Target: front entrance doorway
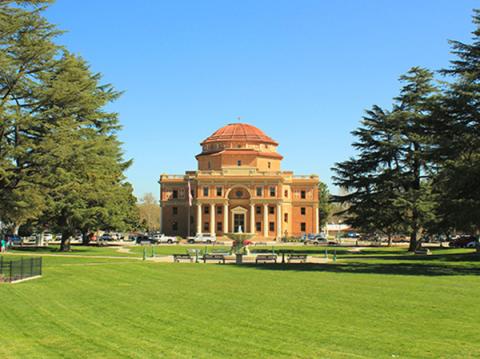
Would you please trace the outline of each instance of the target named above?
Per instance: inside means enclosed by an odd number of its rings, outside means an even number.
[[[234,213],[234,232],[237,233],[241,231],[241,232],[245,233],[245,215],[243,214]]]

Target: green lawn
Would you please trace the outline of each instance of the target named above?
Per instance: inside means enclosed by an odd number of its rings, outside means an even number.
[[[170,264],[145,262],[126,257],[98,258],[94,255],[112,255],[112,248],[95,248],[95,253],[85,250],[89,258],[61,257],[44,257],[44,277],[22,283],[0,285],[0,358],[35,358],[52,357],[75,358],[142,358],[155,357],[200,358],[228,357],[237,358],[267,358],[288,357],[311,358],[480,358],[480,259],[470,250],[436,250],[432,256],[422,257],[409,255],[402,249],[367,249],[358,254],[338,249],[338,260],[335,264],[313,265],[260,265]],[[184,247],[160,246],[156,252],[170,253],[173,249],[184,251]],[[324,249],[309,247],[309,251],[322,255]],[[137,247],[132,253],[137,257],[143,248]]]

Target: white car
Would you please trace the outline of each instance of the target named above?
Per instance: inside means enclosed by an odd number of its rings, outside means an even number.
[[[155,234],[150,236],[149,235],[149,239],[156,243],[165,243],[170,244],[179,242],[178,241],[178,239],[176,237],[172,236],[167,236],[163,234]]]
[[[216,242],[216,237],[211,235],[211,234],[200,233],[195,236],[193,236],[187,237],[188,244],[189,243],[191,244],[196,243],[211,243]]]
[[[49,232],[44,232],[43,236],[43,240],[47,242],[52,241],[53,241],[53,234]],[[39,236],[41,235],[40,233]]]

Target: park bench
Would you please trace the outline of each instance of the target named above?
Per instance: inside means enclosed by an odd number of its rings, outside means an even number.
[[[287,263],[289,263],[292,261],[299,261],[305,263],[307,258],[307,254],[287,254]]]
[[[180,262],[180,260],[189,260],[191,262],[193,261],[193,257],[190,254],[186,253],[188,254],[182,253],[184,254],[173,254],[174,262]]]
[[[255,261],[256,265],[258,262],[262,262],[264,263],[269,261],[272,262],[276,263],[277,261],[277,255],[273,254],[258,254],[256,257]]]
[[[421,248],[414,251],[416,252],[413,252],[417,255],[430,255],[433,253],[429,250],[431,249],[425,248]]]
[[[222,262],[225,264],[225,258],[224,254],[216,254],[210,253],[212,254],[204,254],[203,259],[203,260],[205,264],[208,260]]]
[[[211,249],[210,252],[212,254],[220,254],[226,256],[230,255],[230,252],[228,250],[222,249]]]

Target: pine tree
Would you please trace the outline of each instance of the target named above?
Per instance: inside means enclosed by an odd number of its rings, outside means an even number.
[[[120,145],[116,135],[119,125],[116,113],[108,113],[103,110],[104,106],[117,98],[119,94],[109,85],[99,85],[100,75],[91,73],[87,65],[81,58],[66,53],[45,79],[39,102],[43,126],[49,129],[40,147],[41,151],[49,154],[41,165],[45,169],[42,185],[46,188],[47,206],[41,221],[62,232],[61,250],[69,250],[69,239],[77,230],[81,230],[85,236],[90,229],[125,229],[125,224],[135,222],[137,214],[131,187],[126,183],[123,173],[130,165],[131,161],[123,161]]]
[[[346,222],[358,229],[368,233],[379,233],[388,237],[390,242],[392,237],[400,228],[401,212],[393,205],[398,193],[398,182],[395,178],[399,165],[399,155],[397,146],[398,140],[395,125],[389,112],[377,106],[373,106],[366,114],[362,121],[362,126],[351,133],[358,139],[353,145],[359,152],[358,157],[336,164],[335,170],[334,183],[347,191],[345,195],[333,196],[334,201],[349,204],[343,212],[346,216]]]
[[[44,197],[39,182],[41,169],[37,161],[43,154],[37,150],[44,134],[39,129],[41,123],[36,114],[37,101],[36,92],[42,85],[41,77],[57,63],[55,57],[60,48],[53,43],[54,38],[60,33],[40,15],[44,7],[28,8],[11,5],[16,2],[5,1],[0,3],[0,220],[11,225],[16,232],[21,224],[39,215],[44,205]],[[41,5],[50,1],[18,1],[20,5]]]
[[[430,179],[431,173],[430,162],[432,142],[431,127],[434,120],[433,114],[438,105],[437,90],[432,84],[433,73],[425,69],[414,67],[399,79],[404,83],[399,96],[395,98],[392,110],[388,112],[375,105],[364,118],[361,127],[352,133],[358,140],[353,145],[359,152],[357,157],[341,163],[337,163],[334,169],[336,174],[334,178],[335,184],[349,190],[348,195],[335,197],[336,201],[349,203],[349,223],[366,231],[381,231],[390,239],[395,232],[406,230],[410,232],[410,251],[416,250],[425,224],[433,219],[435,201],[431,192]]]
[[[116,134],[120,128],[117,114],[106,112],[104,107],[119,96],[112,86],[100,84],[100,74],[93,74],[85,62],[54,43],[54,38],[61,33],[41,16],[44,7],[31,7],[49,1],[23,1],[17,3],[26,7],[15,6],[10,2],[0,2],[0,220],[11,223],[15,228],[26,222],[35,222],[38,226],[63,232],[61,250],[69,250],[69,237],[76,231],[86,232],[91,229],[114,229],[123,230],[136,225],[138,217],[131,185],[126,182],[123,173],[131,163],[123,160],[120,144]]]
[[[458,230],[480,234],[480,188],[477,183],[480,176],[480,10],[474,10],[473,22],[476,28],[473,32],[472,44],[467,44],[457,41],[451,41],[452,53],[457,56],[451,63],[451,67],[441,72],[453,78],[453,82],[449,83],[444,95],[442,110],[436,133],[438,146],[436,150],[436,159],[441,169],[434,188],[441,194],[440,198],[441,202],[439,209],[443,222]]]

